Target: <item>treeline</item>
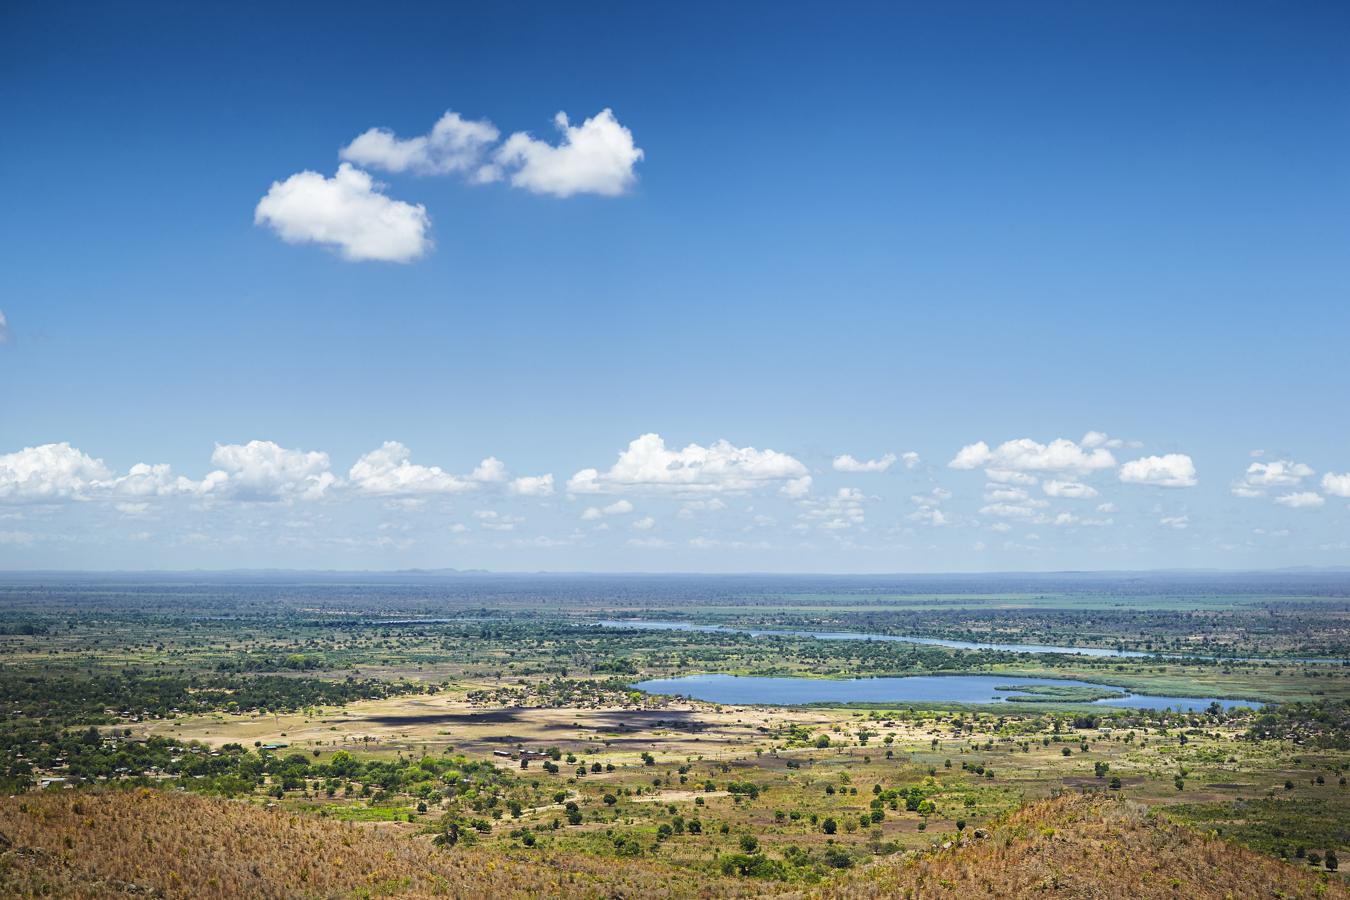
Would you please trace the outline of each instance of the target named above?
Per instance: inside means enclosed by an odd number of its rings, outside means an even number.
[[[395,683],[349,677],[341,681],[268,675],[242,677],[225,675],[166,675],[131,672],[95,675],[65,674],[23,674],[0,671],[0,711],[7,720],[39,720],[52,724],[109,724],[128,717],[159,718],[221,710],[234,712],[265,711],[289,712],[312,706],[339,705],[358,700],[437,691],[437,687],[408,682]]]
[[[34,786],[36,772],[51,773],[79,784],[119,783],[136,786],[172,786],[212,795],[235,796],[263,792],[281,796],[288,791],[305,791],[317,796],[357,795],[381,800],[390,795],[406,795],[429,802],[458,797],[481,809],[497,805],[497,795],[519,781],[511,772],[457,755],[393,760],[357,757],[341,749],[323,761],[300,753],[284,753],[232,743],[215,750],[204,744],[159,737],[138,740],[121,733],[105,734],[93,726],[83,731],[63,731],[49,726],[11,727],[0,732],[0,752],[4,752],[0,791],[14,793]]]

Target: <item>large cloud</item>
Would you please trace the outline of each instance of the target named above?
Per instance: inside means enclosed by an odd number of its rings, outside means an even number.
[[[749,490],[766,485],[780,485],[792,479],[801,479],[807,475],[806,466],[791,456],[771,449],[739,448],[723,439],[707,447],[692,443],[681,450],[668,449],[659,434],[648,433],[633,440],[611,468],[603,473],[594,468],[580,470],[568,482],[568,491],[580,494],[637,491],[690,493]]]
[[[388,198],[367,173],[343,162],[331,180],[316,172],[302,171],[281,182],[274,182],[255,209],[255,224],[268,226],[288,243],[317,243],[335,248],[347,260],[407,262],[422,256],[430,247],[430,220],[424,207]]]
[[[113,475],[100,459],[93,458],[65,442],[29,448],[0,457],[0,500],[69,500],[220,495],[231,494],[243,499],[273,500],[296,496],[319,497],[334,483],[333,476],[310,470],[295,460],[308,458],[299,451],[287,451],[272,444],[256,441],[249,445],[218,446],[213,460],[220,468],[198,481],[174,474],[169,465],[137,463],[125,475]],[[322,460],[322,470],[327,468],[327,456],[316,454]]]
[[[983,441],[964,446],[948,464],[950,468],[965,469],[985,468],[1003,471],[1026,472],[1085,472],[1113,468],[1116,462],[1110,451],[1102,447],[1087,449],[1070,440],[1061,438],[1044,445],[1028,438],[1007,441],[992,449]]]
[[[636,181],[635,164],[643,158],[643,150],[635,146],[631,132],[619,123],[610,109],[606,108],[579,126],[571,125],[566,114],[559,111],[554,122],[563,135],[561,143],[555,146],[522,132],[513,133],[494,154],[495,169],[484,170],[482,180],[489,180],[507,171],[512,185],[534,192],[564,197],[585,193],[613,196],[625,193]]]
[[[321,498],[339,482],[331,470],[328,453],[284,448],[271,441],[253,440],[246,444],[217,445],[212,455],[212,462],[219,470],[207,476],[206,482],[214,482],[211,493],[227,493],[236,499],[264,502]]]
[[[0,457],[0,500],[48,500],[82,498],[93,483],[110,477],[110,473],[102,461],[89,456],[65,442],[28,447]]]
[[[380,495],[449,494],[473,490],[475,482],[450,474],[438,467],[418,465],[411,462],[411,451],[404,445],[395,441],[387,441],[379,448],[364,455],[351,467],[348,477],[353,487],[365,493]]]
[[[1190,456],[1183,454],[1167,454],[1160,456],[1148,456],[1127,462],[1120,467],[1119,477],[1121,481],[1127,483],[1171,487],[1191,487],[1197,484],[1196,470]]]
[[[466,120],[453,111],[447,111],[435,124],[428,134],[400,140],[392,131],[381,128],[371,128],[360,135],[340,151],[341,158],[355,164],[397,173],[438,174],[477,171],[486,151],[500,137],[497,128],[488,121]]]

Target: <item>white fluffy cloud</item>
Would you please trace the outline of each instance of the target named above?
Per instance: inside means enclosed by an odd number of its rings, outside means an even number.
[[[896,454],[888,453],[877,459],[860,461],[848,454],[843,454],[834,458],[833,467],[835,471],[850,473],[863,473],[886,472],[897,460]]]
[[[571,125],[565,113],[559,111],[554,120],[562,135],[561,143],[555,146],[522,132],[513,133],[493,155],[494,166],[482,171],[482,180],[490,180],[508,171],[511,185],[535,192],[564,198],[583,192],[611,196],[625,193],[637,179],[633,167],[643,158],[643,150],[635,146],[631,132],[619,123],[610,109],[606,108],[579,126]]]
[[[344,258],[354,261],[370,260],[407,262],[422,256],[430,247],[430,219],[424,207],[392,199],[384,194],[368,173],[343,162],[331,180],[316,172],[302,171],[281,182],[274,182],[255,209],[255,224],[269,227],[287,243],[316,243],[335,248]]]
[[[634,490],[652,492],[697,493],[728,491],[746,491],[767,485],[780,485],[792,479],[800,479],[807,475],[806,466],[791,456],[771,449],[739,448],[723,439],[707,447],[692,443],[680,450],[668,449],[659,434],[648,433],[633,440],[611,468],[603,473],[594,468],[582,469],[568,480],[568,492],[580,494],[625,492]]]
[[[624,515],[631,514],[634,510],[633,504],[627,500],[620,500],[603,507],[589,507],[582,514],[581,519],[588,521],[593,521],[609,516]]]
[[[1028,519],[1037,518],[1042,514],[1036,509],[1031,506],[1012,503],[999,502],[986,505],[980,508],[979,512],[983,515],[1004,518]]]
[[[284,448],[271,441],[253,440],[246,444],[217,445],[212,455],[212,463],[219,469],[204,480],[213,485],[211,492],[227,492],[239,500],[268,501],[321,498],[339,482],[331,472],[328,454],[320,451],[306,451]]]
[[[1339,497],[1350,497],[1350,472],[1342,474],[1327,472],[1321,480],[1322,489],[1327,493]]]
[[[450,474],[438,467],[418,465],[411,462],[411,451],[404,445],[395,441],[387,441],[379,448],[364,455],[353,465],[347,477],[355,489],[368,494],[390,496],[424,494],[450,494],[473,490],[473,481]]]
[[[538,476],[525,476],[514,479],[510,484],[508,489],[511,493],[522,496],[547,496],[554,493],[554,478],[551,473]]]
[[[401,140],[389,129],[371,128],[360,135],[340,151],[341,158],[358,165],[376,168],[395,173],[442,174],[477,171],[488,148],[497,141],[500,132],[490,121],[466,120],[453,111],[447,111],[435,124],[428,134]]]
[[[471,481],[488,484],[495,483],[503,483],[507,481],[507,472],[505,464],[494,457],[487,457],[476,467],[470,476]]]
[[[1110,451],[1102,447],[1086,448],[1070,440],[1061,438],[1044,445],[1028,438],[1006,441],[992,450],[985,442],[981,441],[963,447],[949,463],[949,467],[959,469],[989,468],[1002,471],[1021,472],[1057,472],[1066,471],[1085,472],[1113,468],[1116,462]]]
[[[1069,480],[1048,480],[1043,483],[1042,488],[1046,494],[1053,497],[1071,499],[1089,499],[1098,496],[1098,491],[1090,486],[1080,482]]]
[[[1321,507],[1325,502],[1324,498],[1315,492],[1305,491],[1303,492],[1291,492],[1275,498],[1274,502],[1281,505],[1292,508],[1312,508]]]
[[[1244,478],[1247,483],[1256,486],[1293,486],[1298,484],[1305,478],[1315,474],[1313,469],[1305,464],[1284,460],[1279,460],[1269,463],[1252,463],[1248,468]]]
[[[1196,470],[1190,456],[1183,454],[1168,454],[1160,456],[1149,456],[1130,461],[1121,466],[1119,477],[1122,482],[1167,487],[1191,487],[1197,484]]]
[[[1003,485],[995,483],[986,486],[984,497],[985,502],[990,503],[1010,502],[1015,503],[1021,503],[1029,501],[1029,493],[1021,487]],[[1048,505],[1046,501],[1036,501],[1042,505]]]
[[[25,448],[19,451],[0,456],[0,500],[47,500],[81,498],[92,483],[110,477],[109,471],[100,459],[93,458],[64,442]]]
[[[200,481],[194,481],[186,477],[175,475],[168,464],[140,464],[133,465],[126,475],[99,483],[99,487],[123,496],[144,497],[164,497],[180,495],[208,495],[222,491],[229,482],[229,474],[220,470],[213,471]]]
[[[1099,447],[1118,448],[1124,446],[1124,441],[1116,438],[1112,438],[1105,433],[1097,431],[1088,431],[1079,442],[1082,447],[1087,448],[1095,448]]]
[[[1264,496],[1268,488],[1279,487],[1289,488],[1299,485],[1304,479],[1315,474],[1312,468],[1304,464],[1286,460],[1278,460],[1268,463],[1255,462],[1250,464],[1242,477],[1232,485],[1231,492],[1238,497],[1252,498]]]
[[[1184,515],[1166,516],[1160,518],[1159,523],[1161,526],[1168,527],[1178,530],[1189,528],[1189,515]]]
[[[114,476],[102,462],[63,442],[26,449],[0,457],[0,499],[41,500],[111,498],[153,498],[179,496],[229,497],[246,501],[267,501],[320,498],[338,482],[330,472],[327,454],[284,449],[271,442],[254,441],[246,445],[217,445],[211,461],[217,468],[198,482],[175,474],[169,465],[137,463],[124,475]]]
[[[999,483],[1026,486],[1034,486],[1039,481],[1036,477],[1022,472],[1000,469],[985,469],[985,475],[990,481]]]
[[[9,333],[8,323],[4,312],[0,309],[0,344],[6,343],[8,341]]]

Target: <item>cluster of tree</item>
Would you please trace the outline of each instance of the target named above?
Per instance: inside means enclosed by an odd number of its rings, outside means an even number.
[[[124,718],[159,718],[221,710],[244,712],[257,710],[288,712],[312,706],[341,705],[356,700],[437,691],[435,687],[409,682],[388,682],[350,677],[340,681],[270,675],[244,677],[224,675],[169,675],[128,671],[114,674],[84,675],[73,673],[24,674],[0,671],[0,709],[8,720],[39,720],[51,724],[109,724]]]
[[[642,699],[643,695],[631,690],[628,680],[620,678],[598,679],[575,679],[556,677],[549,680],[526,685],[471,691],[467,698],[472,702],[485,705],[504,705],[509,704],[539,706],[558,708],[573,706],[632,703]]]
[[[382,799],[398,794],[433,802],[451,798],[478,812],[489,811],[511,804],[506,794],[520,784],[513,774],[486,761],[475,761],[459,755],[390,760],[361,758],[341,750],[324,759],[299,753],[280,753],[261,747],[249,748],[233,742],[216,750],[197,742],[183,742],[159,736],[137,741],[124,733],[104,734],[92,726],[84,731],[65,731],[49,726],[28,726],[0,730],[0,749],[4,754],[0,790],[18,791],[32,787],[37,772],[53,773],[76,783],[124,783],[149,786],[175,786],[198,792],[228,796],[267,793],[282,795],[290,791],[304,791],[316,796],[357,795]]]
[[[1251,740],[1297,740],[1306,745],[1323,749],[1350,750],[1350,700],[1326,700],[1311,703],[1290,703],[1264,707],[1258,712],[1246,734]]]

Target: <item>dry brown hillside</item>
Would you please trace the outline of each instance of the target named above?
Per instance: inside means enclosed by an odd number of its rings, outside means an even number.
[[[98,898],[128,894],[173,898],[408,897],[490,898],[524,896],[632,897],[697,896],[698,891],[689,874],[658,865],[587,857],[514,861],[504,855],[474,848],[437,849],[426,839],[386,830],[181,793],[141,790],[103,793],[47,792],[0,799],[0,832],[9,844],[0,855],[0,896],[38,896]]]
[[[1139,804],[1097,797],[1073,795],[1028,805],[977,838],[973,834],[951,849],[909,858],[898,864],[876,864],[819,894],[841,900],[878,897],[967,898],[1168,898],[1198,899],[1350,897],[1338,876],[1325,877],[1305,866],[1294,866],[1152,816]]]
[[[484,849],[438,850],[423,838],[187,794],[143,790],[100,793],[52,792],[0,799],[0,896],[99,898],[129,894],[170,898],[396,897],[656,897],[801,896],[788,885],[698,875],[659,863],[580,856],[515,859]],[[940,852],[883,861],[809,893],[817,898],[944,897],[1151,898],[1348,897],[1341,881],[1323,882],[1316,874],[1155,819],[1131,803],[1074,796],[1030,805],[989,831],[988,836]]]

